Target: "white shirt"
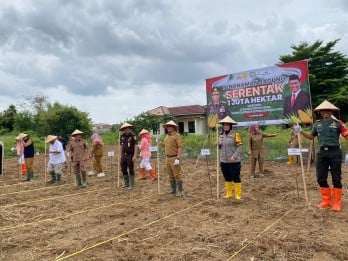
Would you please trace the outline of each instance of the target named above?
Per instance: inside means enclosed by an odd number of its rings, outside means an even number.
[[[49,163],[52,164],[58,164],[63,163],[67,160],[66,159],[62,144],[58,140],[54,140],[56,141],[52,144],[50,144],[49,151]],[[57,153],[52,153],[54,152],[59,152]]]

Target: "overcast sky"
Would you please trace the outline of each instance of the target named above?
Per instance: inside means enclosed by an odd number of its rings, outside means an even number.
[[[141,113],[159,106],[176,106],[197,104],[206,105],[205,79],[221,75],[275,65],[279,60],[279,56],[293,52],[290,46],[305,41],[311,43],[317,40],[331,41],[340,38],[336,50],[348,55],[348,0],[248,0],[219,0],[211,1],[189,0],[49,0],[0,0],[0,111],[6,110],[10,104],[18,105],[22,103],[25,97],[48,96],[50,101],[72,106],[89,113],[93,123],[120,123]]]

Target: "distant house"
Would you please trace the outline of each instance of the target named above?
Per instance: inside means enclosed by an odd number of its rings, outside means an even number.
[[[97,123],[99,124],[93,124],[92,128],[93,130],[93,132],[100,133],[106,132],[110,130],[111,129],[111,125],[109,124],[101,123]]]
[[[190,105],[186,106],[170,107],[163,106],[157,107],[147,112],[150,114],[162,116],[167,115],[174,116],[175,120],[179,127],[179,132],[182,134],[199,134],[206,135],[208,130],[207,123],[207,113],[206,106],[196,105]],[[165,130],[162,125],[165,123],[162,123],[160,127],[160,133],[161,135],[165,134]]]

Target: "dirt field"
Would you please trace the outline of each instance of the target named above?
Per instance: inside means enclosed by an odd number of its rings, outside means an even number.
[[[306,176],[306,185],[308,192],[309,205],[307,208],[300,167],[298,167],[299,200],[297,196],[295,166],[290,167],[284,163],[266,162],[266,177],[253,180],[248,179],[248,161],[243,162],[242,173],[242,183],[243,189],[241,201],[223,199],[224,191],[223,179],[220,175],[220,198],[217,200],[216,162],[209,162],[209,176],[206,160],[200,159],[196,168],[196,160],[183,160],[184,180],[184,195],[181,199],[165,193],[169,186],[162,163],[160,167],[160,193],[158,193],[158,184],[151,182],[149,178],[143,181],[136,180],[136,188],[132,190],[117,188],[117,163],[110,164],[112,158],[105,157],[104,164],[106,177],[89,177],[87,189],[75,189],[74,180],[67,167],[61,185],[46,185],[44,178],[44,156],[37,156],[35,160],[36,180],[32,182],[20,182],[16,159],[5,160],[5,175],[0,178],[0,260],[319,260],[348,260],[348,206],[344,206],[342,212],[337,213],[330,210],[318,210],[314,207],[320,200],[313,167]],[[347,168],[344,167],[344,194],[348,194],[347,187]],[[347,205],[347,199],[344,195],[343,204]]]

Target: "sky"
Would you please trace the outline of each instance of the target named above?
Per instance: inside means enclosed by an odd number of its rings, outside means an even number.
[[[93,123],[121,123],[142,113],[160,106],[206,105],[205,80],[216,76],[276,65],[280,56],[292,53],[291,46],[304,42],[313,43],[317,40],[330,41],[340,38],[335,50],[348,56],[348,1],[342,0],[248,0],[217,0],[213,1],[183,0],[0,0],[0,111],[4,111],[12,104],[21,110],[20,106],[27,97],[46,96],[51,103],[58,102],[88,113]]]

